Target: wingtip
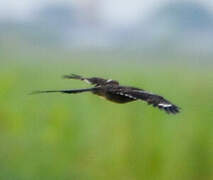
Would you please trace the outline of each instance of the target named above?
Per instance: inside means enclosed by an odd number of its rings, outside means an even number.
[[[83,78],[79,75],[71,73],[72,74],[62,76],[62,78],[67,79],[81,79]]]
[[[175,114],[180,113],[181,108],[177,106],[174,105],[172,106],[163,110],[167,111],[166,112],[170,114],[171,112],[171,114]]]
[[[42,91],[33,91],[29,93],[27,94],[29,95],[33,95],[42,93]]]
[[[62,78],[64,79],[68,79],[69,77],[69,75],[63,75]]]
[[[63,75],[62,78],[65,79],[69,79],[71,75]]]

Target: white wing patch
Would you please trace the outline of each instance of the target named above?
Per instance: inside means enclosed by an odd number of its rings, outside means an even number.
[[[89,84],[91,84],[91,83],[88,79],[84,79],[82,80]]]
[[[165,104],[162,103],[158,104],[158,106],[167,107],[171,107],[173,105],[169,104]]]
[[[107,82],[108,83],[112,81],[112,79],[108,79]]]
[[[123,96],[125,96],[129,98],[137,100],[135,99],[138,99],[128,94],[126,94],[122,92],[117,92],[116,94]]]

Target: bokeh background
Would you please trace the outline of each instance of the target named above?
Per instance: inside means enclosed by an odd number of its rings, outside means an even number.
[[[209,180],[213,179],[213,61],[213,0],[196,0],[190,1],[172,0],[72,0],[68,1],[32,0],[24,0],[20,1],[9,0],[0,2],[0,154],[0,180],[24,180],[57,179],[63,180],[74,179],[78,180],[111,179],[134,180],[142,179],[147,180]],[[74,73],[90,77],[97,76],[119,80],[123,85],[134,85],[164,96],[182,108],[181,114],[175,115],[168,115],[141,102],[136,102],[124,105],[118,105],[103,100],[88,93],[77,95],[49,94],[30,96],[30,92],[35,90],[58,89],[69,89],[89,87],[85,84],[74,80],[62,80],[61,75]]]

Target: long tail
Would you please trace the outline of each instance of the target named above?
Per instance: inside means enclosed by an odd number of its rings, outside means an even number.
[[[49,93],[57,93],[57,92],[69,94],[78,93],[86,92],[90,92],[97,89],[98,88],[88,88],[86,89],[81,89],[67,90],[53,90],[39,91],[35,91],[29,94],[32,94],[30,95],[34,94]]]

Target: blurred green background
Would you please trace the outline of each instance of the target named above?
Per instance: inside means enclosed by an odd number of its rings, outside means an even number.
[[[212,81],[213,75],[211,67],[198,67],[179,61],[171,63],[147,63],[143,64],[135,62],[133,56],[131,63],[127,62],[130,57],[124,57],[116,55],[93,55],[89,54],[85,56],[79,55],[72,56],[71,53],[65,56],[53,54],[48,59],[43,57],[38,61],[28,63],[29,59],[20,59],[24,57],[11,55],[1,57],[0,78],[0,145],[0,179],[15,180],[34,179],[137,179],[179,180],[198,179],[213,179],[213,126],[212,97],[213,88]],[[52,89],[70,89],[88,87],[88,85],[78,81],[61,79],[62,75],[71,73],[81,74],[89,77],[94,76],[117,79],[121,84],[137,86],[164,96],[182,108],[181,114],[169,115],[142,102],[135,102],[123,105],[111,103],[89,93],[75,95],[53,94],[29,95],[30,91]],[[110,62],[123,60],[123,63],[112,64],[107,61],[100,61],[100,58],[111,58]],[[19,58],[19,63],[12,60]],[[54,60],[59,58],[60,62]]]
[[[142,0],[68,0],[58,1],[24,0],[20,1],[9,0],[0,2],[0,176],[0,180],[97,180],[193,180],[213,180],[213,62],[213,4],[211,0],[184,1],[178,0],[171,1],[161,0],[148,1]],[[58,94],[49,94],[29,95],[32,91],[39,90],[74,89],[90,87],[82,82],[74,80],[63,80],[61,76],[72,73],[90,77],[94,76],[118,80],[122,84],[141,88],[163,96],[182,108],[180,113],[176,115],[169,115],[140,101],[127,104],[113,104],[89,93],[72,95]]]

